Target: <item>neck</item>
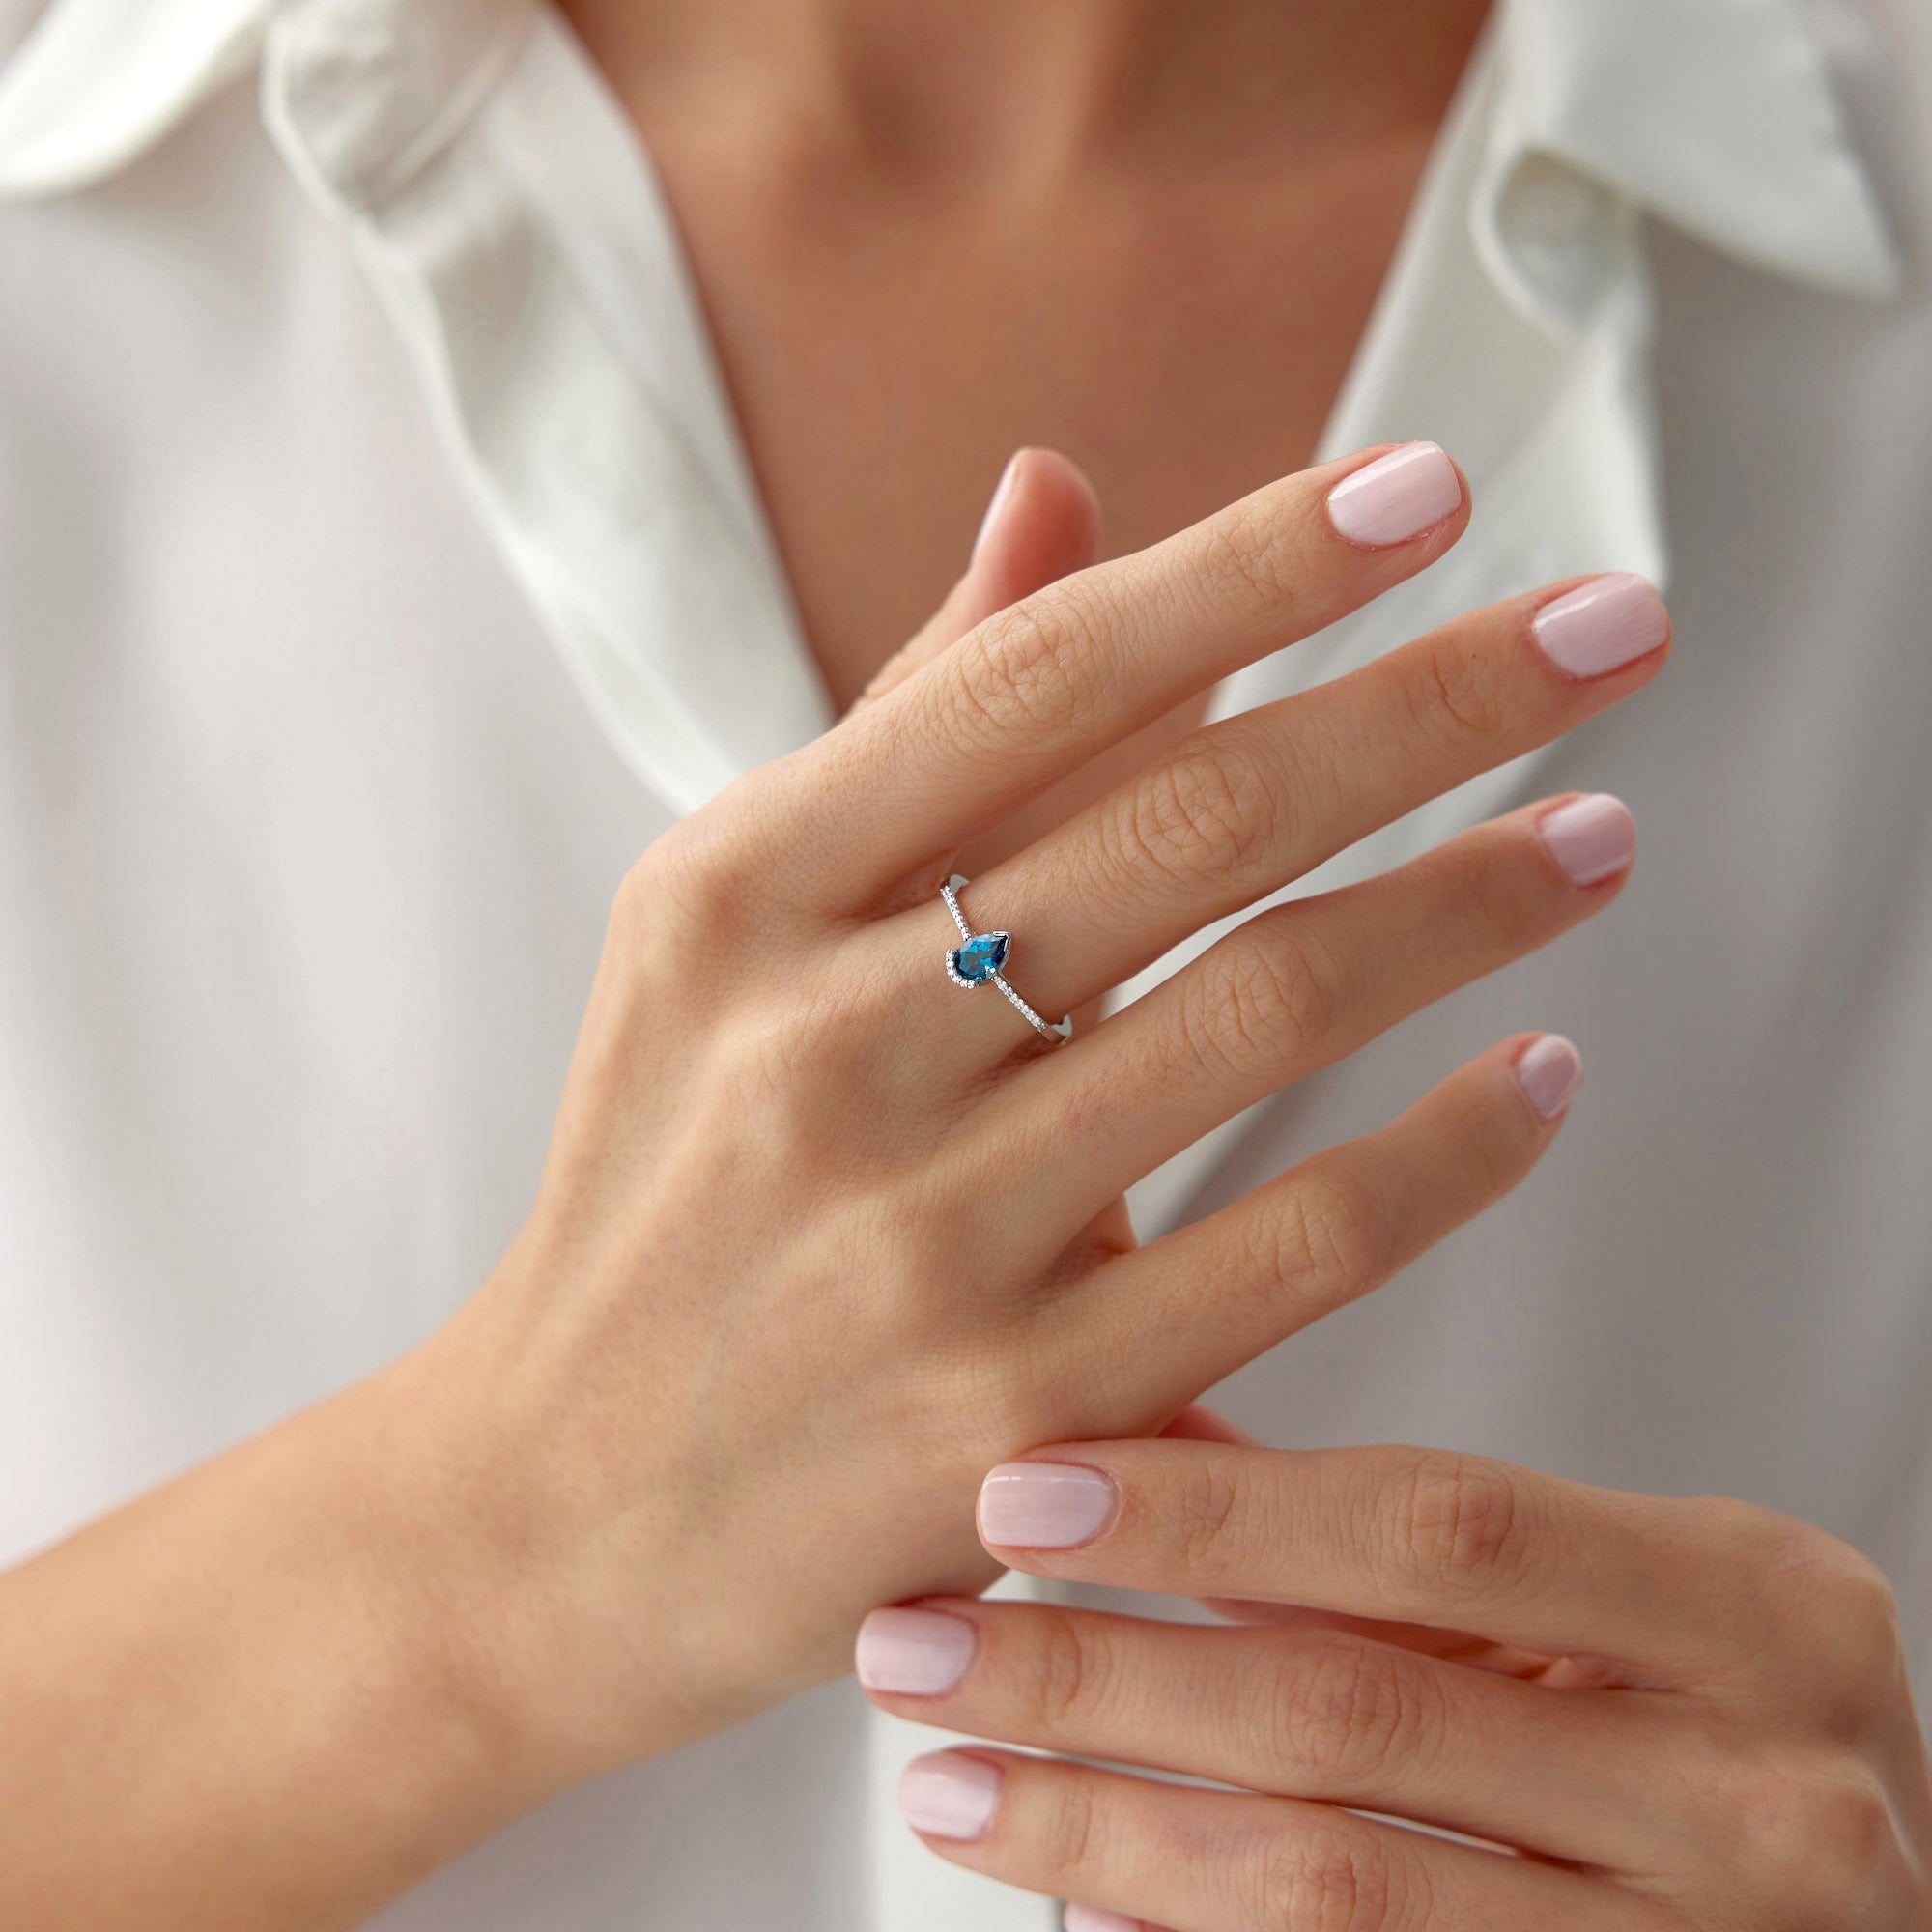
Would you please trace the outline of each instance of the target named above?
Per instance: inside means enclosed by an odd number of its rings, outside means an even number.
[[[1105,152],[1207,149],[1239,156],[1260,140],[1273,146],[1399,138],[1440,118],[1445,76],[1458,72],[1488,9],[1488,0],[1391,0],[1368,9],[1355,0],[1058,0],[1044,8],[1030,0],[565,0],[579,30],[622,95],[664,94],[666,79],[717,99],[720,88],[850,152],[904,172],[982,179],[1046,171]]]

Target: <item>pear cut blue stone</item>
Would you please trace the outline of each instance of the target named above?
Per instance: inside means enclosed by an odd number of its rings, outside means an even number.
[[[972,984],[984,982],[1005,964],[1009,949],[1009,935],[1004,931],[977,935],[952,952],[951,956],[955,970],[961,979]]]

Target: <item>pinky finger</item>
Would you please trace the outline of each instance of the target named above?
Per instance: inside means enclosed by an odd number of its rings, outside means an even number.
[[[1432,1836],[1317,1803],[1166,1783],[1063,1761],[978,1748],[938,1751],[912,1761],[900,1781],[901,1808],[931,1849],[952,1861],[1032,1891],[1087,1902],[1066,1922],[1077,1932],[1171,1925],[1196,1932],[1279,1932],[1279,1928],[1336,1926],[1378,1932],[1629,1932],[1653,1926],[1621,1892],[1568,1869]]]
[[[1554,1138],[1580,1079],[1580,1060],[1569,1040],[1548,1034],[1518,1036],[1466,1064],[1388,1126],[1321,1151],[1225,1208],[1102,1266],[1055,1305],[1038,1357],[1044,1387],[1087,1389],[1097,1426],[1117,1434],[1121,1415],[1164,1416],[1270,1347],[1375,1288],[1519,1184]]]
[[[1063,1916],[1063,1932],[1169,1932],[1169,1928],[1156,1926],[1148,1921],[1077,1901],[1068,1901]]]

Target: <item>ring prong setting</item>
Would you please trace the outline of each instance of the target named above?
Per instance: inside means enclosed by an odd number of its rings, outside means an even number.
[[[1072,1022],[1070,1013],[1055,1024],[1044,1020],[1004,978],[1002,971],[1011,952],[1011,934],[1003,930],[976,933],[958,901],[957,893],[970,882],[964,875],[953,874],[940,892],[962,943],[945,953],[945,970],[952,983],[968,991],[987,983],[995,986],[1039,1036],[1058,1045],[1071,1037]]]
[[[1005,964],[1010,952],[1010,935],[1003,930],[976,935],[948,954],[948,969],[955,982],[963,986],[972,987],[989,982]]]

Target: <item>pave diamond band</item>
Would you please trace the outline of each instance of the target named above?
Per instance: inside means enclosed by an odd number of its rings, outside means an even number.
[[[962,944],[945,954],[946,972],[954,984],[969,990],[987,983],[994,985],[1040,1036],[1058,1046],[1070,1038],[1073,1025],[1069,1014],[1056,1024],[1046,1021],[1012,986],[1000,972],[1011,951],[1011,936],[1003,930],[976,934],[960,906],[956,894],[970,882],[962,875],[953,875],[941,889],[941,895],[959,932]]]

